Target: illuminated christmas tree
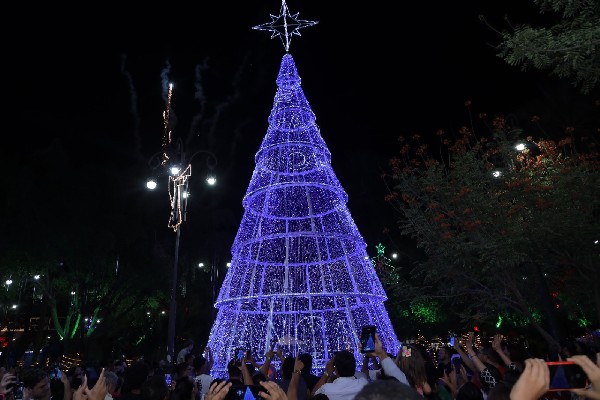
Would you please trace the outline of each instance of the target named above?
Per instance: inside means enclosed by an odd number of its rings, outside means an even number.
[[[369,324],[375,325],[386,350],[391,353],[398,352],[398,342],[384,305],[387,298],[366,250],[366,244],[355,224],[346,205],[347,196],[331,167],[331,155],[316,124],[314,115],[301,87],[301,82],[292,56],[285,52],[276,81],[278,87],[269,119],[269,128],[255,157],[256,166],[243,202],[245,211],[232,248],[232,260],[215,305],[218,311],[208,342],[214,356],[213,376],[226,376],[226,364],[232,359],[236,348],[251,349],[258,362],[262,362],[264,354],[273,340],[284,348],[284,354],[311,353],[314,371],[320,372],[336,350],[351,349],[360,361],[358,348],[361,326]],[[255,28],[269,30],[281,36],[287,52],[292,34],[302,27],[313,25],[317,22],[296,20],[283,1],[281,15],[274,17],[273,22]],[[292,23],[279,24],[275,21],[292,17]]]

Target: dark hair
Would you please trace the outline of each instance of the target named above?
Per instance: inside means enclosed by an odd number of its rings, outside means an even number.
[[[482,400],[484,399],[482,391],[472,382],[467,382],[461,386],[456,396],[455,400]]]
[[[21,380],[23,383],[25,388],[32,388],[45,378],[49,376],[43,369],[35,367],[31,367],[24,370],[21,374]]]
[[[326,394],[322,393],[320,393],[315,395],[310,399],[313,400],[329,400],[329,398]]]
[[[240,377],[242,374],[240,369],[239,366],[238,360],[235,358],[228,363],[227,368],[229,378],[234,377]]]
[[[260,371],[256,371],[252,376],[252,378],[254,385],[259,385],[259,382],[266,381],[268,381],[268,379],[266,375],[262,372]]]
[[[170,395],[171,400],[190,400],[194,388],[194,384],[189,378],[185,377],[177,380],[176,381],[175,389],[171,393],[171,397]]]
[[[188,363],[184,362],[180,362],[182,363],[177,364],[176,369],[176,378],[180,378],[180,377],[184,376],[189,367]]]
[[[141,388],[144,383],[148,378],[149,368],[146,363],[142,361],[138,361],[126,369],[124,375],[124,379],[123,386],[126,392],[133,390],[141,389]]]
[[[310,372],[312,368],[312,356],[308,353],[303,353],[298,355],[298,359],[304,364],[304,366],[302,370],[305,371]]]
[[[203,367],[206,362],[206,358],[204,357],[205,356],[199,355],[193,359],[193,365],[194,369],[199,370]]]
[[[348,377],[353,376],[356,372],[356,360],[351,352],[346,350],[342,350],[335,353],[334,358],[334,363],[340,377]]]
[[[488,393],[487,400],[510,400],[510,396],[511,388],[509,385],[504,382],[500,382],[494,386]]]
[[[151,377],[146,381],[143,384],[141,388],[141,395],[144,400],[164,400],[169,394],[169,390],[166,384],[164,376],[156,375]]]
[[[415,389],[397,380],[380,380],[378,379],[366,385],[358,392],[354,398],[354,400],[422,400],[422,398]]]

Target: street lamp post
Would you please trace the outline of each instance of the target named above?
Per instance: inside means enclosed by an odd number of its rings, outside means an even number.
[[[169,101],[165,115],[165,137],[163,141],[163,150],[153,155],[148,162],[153,171],[159,168],[168,170],[169,194],[171,207],[168,225],[175,233],[175,244],[169,308],[168,333],[166,351],[167,361],[176,362],[175,355],[175,341],[177,302],[178,271],[181,224],[186,221],[187,201],[189,196],[188,187],[188,181],[192,174],[192,162],[197,155],[207,155],[206,161],[208,169],[212,171],[217,163],[217,157],[211,152],[207,150],[196,151],[188,160],[181,139],[178,137],[173,150],[171,142],[171,133],[168,126],[168,118],[170,105]],[[155,189],[158,185],[154,178],[147,181],[147,189]],[[205,179],[209,185],[213,185],[217,182],[212,174]],[[170,86],[169,98],[170,100],[172,86]]]

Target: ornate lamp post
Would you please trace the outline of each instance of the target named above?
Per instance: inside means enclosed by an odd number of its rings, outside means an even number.
[[[207,150],[199,150],[195,152],[188,158],[180,138],[175,142],[175,146],[172,146],[168,119],[169,115],[172,86],[170,84],[167,109],[164,115],[165,136],[163,140],[163,150],[153,155],[148,162],[153,171],[159,168],[166,169],[169,173],[168,180],[170,204],[171,206],[168,227],[173,229],[176,235],[170,297],[168,332],[166,351],[167,360],[175,363],[175,340],[177,300],[178,269],[180,236],[182,223],[186,221],[187,201],[189,195],[188,186],[189,179],[192,174],[192,161],[199,155],[206,155],[206,167],[212,172],[217,163],[217,157],[211,152]],[[156,180],[150,178],[147,182],[147,188],[153,190],[158,186]],[[210,173],[206,179],[207,184],[212,185],[216,184],[216,178]]]

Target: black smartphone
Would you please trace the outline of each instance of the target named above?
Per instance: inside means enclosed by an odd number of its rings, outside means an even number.
[[[586,374],[581,367],[573,362],[564,361],[560,362],[546,362],[550,372],[550,382],[549,391],[559,391],[577,389],[582,389],[587,387],[588,381]]]
[[[171,374],[166,373],[164,376],[165,376],[165,382],[168,387],[170,387],[172,383],[172,379]]]
[[[453,367],[457,374],[459,374],[461,369],[461,363],[462,363],[460,355],[456,354],[454,354],[453,356],[452,354],[451,360]]]
[[[362,327],[361,332],[360,340],[361,346],[361,353],[373,352],[375,349],[375,339],[376,327],[373,325],[366,325]]]
[[[238,348],[237,350],[236,348],[236,357],[237,361],[241,362],[244,356],[245,352],[242,348]]]
[[[224,400],[258,400],[262,399],[258,392],[266,392],[265,388],[259,385],[234,385],[230,387],[230,388]]]
[[[21,400],[23,397],[24,382],[18,382],[13,392],[15,400]]]

